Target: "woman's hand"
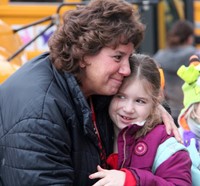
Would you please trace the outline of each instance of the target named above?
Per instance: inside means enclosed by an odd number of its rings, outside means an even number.
[[[94,173],[89,176],[90,179],[93,179],[100,178],[100,180],[96,182],[93,186],[123,186],[125,181],[126,176],[125,172],[118,170],[108,170],[101,168],[98,164],[97,169],[98,172]]]
[[[161,106],[160,104],[158,108],[161,114],[162,119],[166,127],[166,131],[169,136],[171,133],[172,131],[175,137],[178,142],[183,143],[183,142],[177,127],[176,126],[172,117],[165,109],[162,105]]]

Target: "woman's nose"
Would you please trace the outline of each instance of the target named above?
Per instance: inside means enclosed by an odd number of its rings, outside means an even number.
[[[120,70],[119,68],[119,73],[123,75],[123,76],[127,76],[130,75],[131,72],[130,67],[129,60],[124,61],[121,65]]]

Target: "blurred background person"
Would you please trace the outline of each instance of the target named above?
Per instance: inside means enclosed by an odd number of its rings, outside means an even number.
[[[191,55],[196,53],[196,49],[193,45],[194,41],[194,27],[192,23],[186,20],[177,20],[172,26],[167,35],[167,46],[165,49],[161,49],[153,56],[154,58],[163,70],[164,71],[165,81],[164,94],[165,98],[171,109],[172,116],[177,126],[178,126],[178,124],[177,119],[181,109],[183,108],[183,102],[182,104],[183,96],[182,90],[181,88],[183,84],[183,80],[179,77],[177,75],[177,71],[181,65],[185,65],[188,66],[189,60],[189,58]]]

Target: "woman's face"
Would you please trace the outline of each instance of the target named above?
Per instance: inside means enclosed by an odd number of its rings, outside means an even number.
[[[145,86],[144,80],[134,79],[127,79],[123,84],[119,91],[113,98],[110,104],[109,109],[109,113],[112,120],[115,124],[114,127],[116,135],[120,130],[121,130],[127,126],[137,123],[139,124],[140,123],[146,120],[147,118],[151,113],[153,106],[153,102],[152,97],[149,92],[146,91]]]
[[[111,95],[116,94],[118,90],[121,85],[124,78],[130,74],[129,57],[130,57],[134,49],[132,43],[130,43],[126,45],[120,45],[115,49],[110,48],[108,47],[102,48],[102,50],[97,55],[93,56],[86,56],[85,58],[86,66],[85,64],[80,62],[80,67],[81,67],[83,71],[83,75],[81,80],[82,84],[81,88],[85,96],[87,97],[94,94],[103,95]]]

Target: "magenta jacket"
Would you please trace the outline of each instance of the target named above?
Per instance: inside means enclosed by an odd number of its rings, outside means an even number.
[[[171,136],[167,135],[164,124],[159,124],[150,132],[144,137],[141,137],[135,141],[134,134],[140,127],[136,125],[134,125],[127,127],[120,132],[118,138],[118,162],[119,168],[126,168],[132,172],[135,177],[137,181],[137,185],[142,186],[170,186],[175,185],[188,186],[192,186],[191,175],[191,161],[189,155],[187,151],[179,151],[173,155],[165,161],[159,166],[154,175],[151,171],[157,149],[159,145]]]

